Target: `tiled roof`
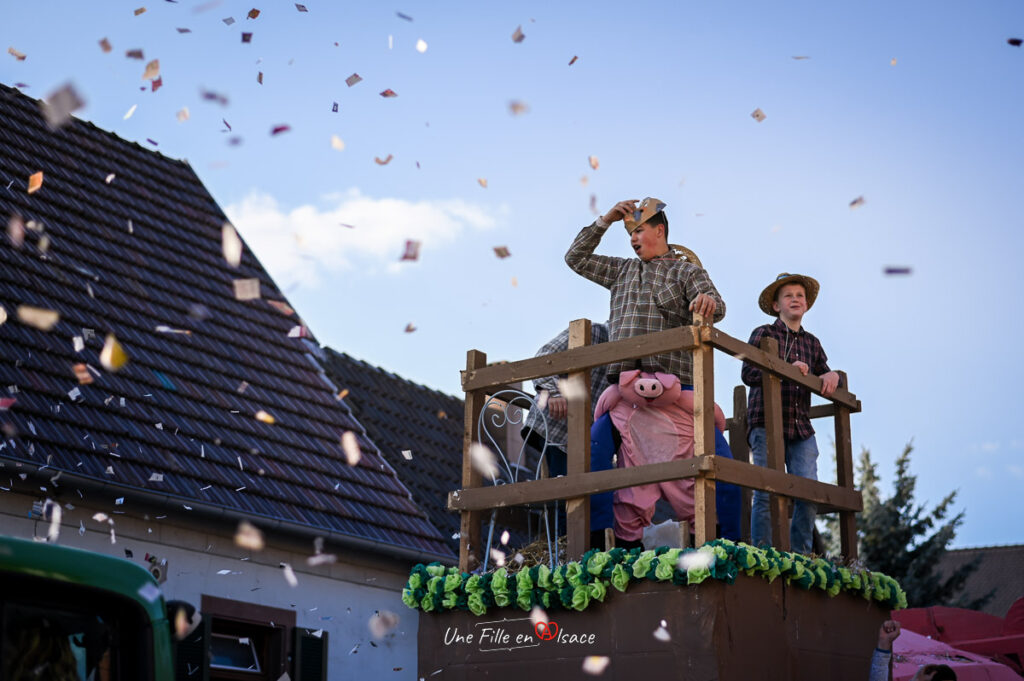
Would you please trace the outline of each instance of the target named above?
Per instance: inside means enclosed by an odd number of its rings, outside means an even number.
[[[973,560],[978,556],[982,556],[979,566],[967,579],[962,594],[968,600],[980,598],[994,590],[994,595],[981,610],[987,613],[1003,617],[1015,600],[1024,597],[1024,545],[1008,545],[948,550],[938,561],[937,572],[945,577],[963,565]]]
[[[287,334],[300,321],[267,303],[286,299],[246,246],[239,268],[231,269],[222,256],[221,231],[225,216],[187,163],[168,158],[76,119],[51,132],[40,115],[38,102],[0,84],[0,221],[17,214],[37,228],[25,230],[25,243],[18,249],[9,235],[0,238],[0,302],[9,317],[0,327],[0,396],[18,399],[0,420],[17,430],[0,451],[0,458],[43,466],[92,480],[144,490],[266,518],[429,554],[452,555],[449,547],[425,518],[344,403],[338,401],[311,353],[316,346]],[[117,374],[102,370],[99,355],[107,333],[114,333],[131,359]],[[19,322],[15,311],[22,304],[59,311],[60,322],[47,332]],[[259,278],[263,300],[236,301],[232,279]],[[357,466],[347,466],[339,438],[347,429],[357,433],[363,456]],[[92,383],[80,386],[72,367],[82,362],[97,370]],[[30,174],[44,171],[43,187],[31,195],[25,189]],[[261,409],[276,419],[272,426],[254,418]],[[75,352],[74,336],[83,336],[85,348]],[[162,325],[191,334],[154,331]],[[11,484],[38,491],[15,477]]]
[[[411,492],[418,506],[423,509],[434,526],[457,548],[457,541],[449,538],[460,531],[460,516],[446,509],[448,492],[461,488],[461,472],[464,410],[463,400],[415,383],[345,354],[326,348],[325,368],[328,376],[338,387],[350,391],[345,400],[357,419],[365,426],[370,437]],[[406,459],[402,451],[410,451],[412,459]]]

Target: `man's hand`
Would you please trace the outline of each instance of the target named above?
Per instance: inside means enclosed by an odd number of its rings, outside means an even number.
[[[804,362],[797,360],[792,363],[792,365],[799,369],[802,375],[806,376],[809,371],[809,366]]]
[[[717,306],[717,303],[714,298],[707,294],[701,293],[692,301],[689,307],[690,311],[699,314],[707,320],[712,319]]]
[[[834,370],[820,376],[823,382],[822,394],[825,396],[829,396],[835,391],[838,386],[839,380],[839,375]]]
[[[880,626],[878,641],[878,648],[887,651],[891,651],[893,641],[900,635],[901,627],[899,622],[894,620],[887,620]]]
[[[567,418],[567,401],[565,397],[557,396],[559,397],[549,397],[547,403],[547,407],[549,414],[552,418],[561,420]]]
[[[628,200],[620,201],[602,217],[603,222],[610,224],[623,219],[628,215],[632,215],[637,208],[638,199]]]

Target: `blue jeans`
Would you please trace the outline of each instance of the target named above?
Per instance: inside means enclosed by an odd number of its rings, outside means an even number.
[[[817,462],[818,452],[814,435],[804,440],[785,440],[785,464],[788,473],[817,480]],[[801,500],[794,500],[794,508],[791,526],[791,548],[793,552],[807,554],[811,553],[816,508],[815,504]],[[751,529],[751,542],[756,546],[771,545],[772,535],[769,506],[769,493],[754,490],[752,502]],[[767,466],[766,429],[761,427],[751,429],[748,437],[753,463],[762,466]]]

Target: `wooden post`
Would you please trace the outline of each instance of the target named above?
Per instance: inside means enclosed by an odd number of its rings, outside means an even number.
[[[850,421],[850,412],[848,408],[837,403],[834,420],[835,428],[837,483],[840,487],[853,489],[855,484],[854,479],[852,456],[852,445]],[[854,560],[858,555],[856,521],[856,513],[849,511],[840,511],[839,529],[842,555],[848,560]],[[848,390],[848,380],[845,372],[839,371],[841,385]]]
[[[713,347],[707,343],[710,329],[706,326],[699,326],[703,321],[700,315],[694,315],[694,340],[702,342],[692,351],[693,361],[694,414],[694,457],[715,455],[715,432]],[[705,472],[695,479],[695,545],[700,546],[716,537],[717,516],[715,490],[715,479]]]
[[[568,374],[568,382],[574,386],[574,392],[578,390],[583,394],[568,396],[567,477],[590,471],[590,430],[592,418],[591,395],[591,369]],[[590,496],[566,499],[567,561],[578,560],[589,548]],[[586,319],[571,321],[569,328],[569,349],[587,346],[591,341],[591,321]]]
[[[463,489],[480,487],[482,483],[482,474],[473,466],[470,449],[479,437],[478,419],[486,401],[485,391],[475,390],[466,394],[464,406],[464,428],[462,482]],[[477,511],[461,511],[459,569],[464,572],[469,572],[476,568],[480,561],[481,552],[487,549],[481,546],[481,513]],[[486,354],[477,350],[469,350],[467,354],[466,369],[467,373],[486,365]]]
[[[730,447],[734,460],[750,464],[750,452],[747,437],[747,409],[748,405],[745,385],[739,385],[734,388],[733,397],[733,415],[729,435]],[[741,540],[750,543],[751,489],[741,488]]]
[[[767,450],[767,467],[785,473],[785,446],[783,429],[781,383],[781,379],[767,371],[762,370],[762,387]],[[772,494],[770,498],[771,523],[773,537],[772,545],[779,550],[788,551],[790,547],[790,541],[788,507],[788,498]],[[779,350],[777,340],[768,337],[761,339],[760,348],[772,356],[778,356]]]

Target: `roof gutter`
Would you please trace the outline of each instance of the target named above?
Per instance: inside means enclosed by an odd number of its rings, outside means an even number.
[[[249,513],[196,500],[95,479],[61,469],[44,466],[28,474],[32,477],[50,481],[56,489],[60,484],[72,482],[76,486],[94,493],[109,491],[115,492],[117,496],[124,496],[156,508],[181,510],[187,504],[192,510],[188,511],[213,520],[220,520],[226,525],[234,525],[243,520],[259,522],[263,529],[278,533],[312,539],[320,537],[348,548],[369,551],[396,559],[426,563],[436,561],[450,565],[456,563],[456,556],[410,548],[355,536],[323,528],[255,513]],[[57,472],[59,480],[44,473],[48,470]],[[21,464],[28,463],[22,460],[0,457]]]

